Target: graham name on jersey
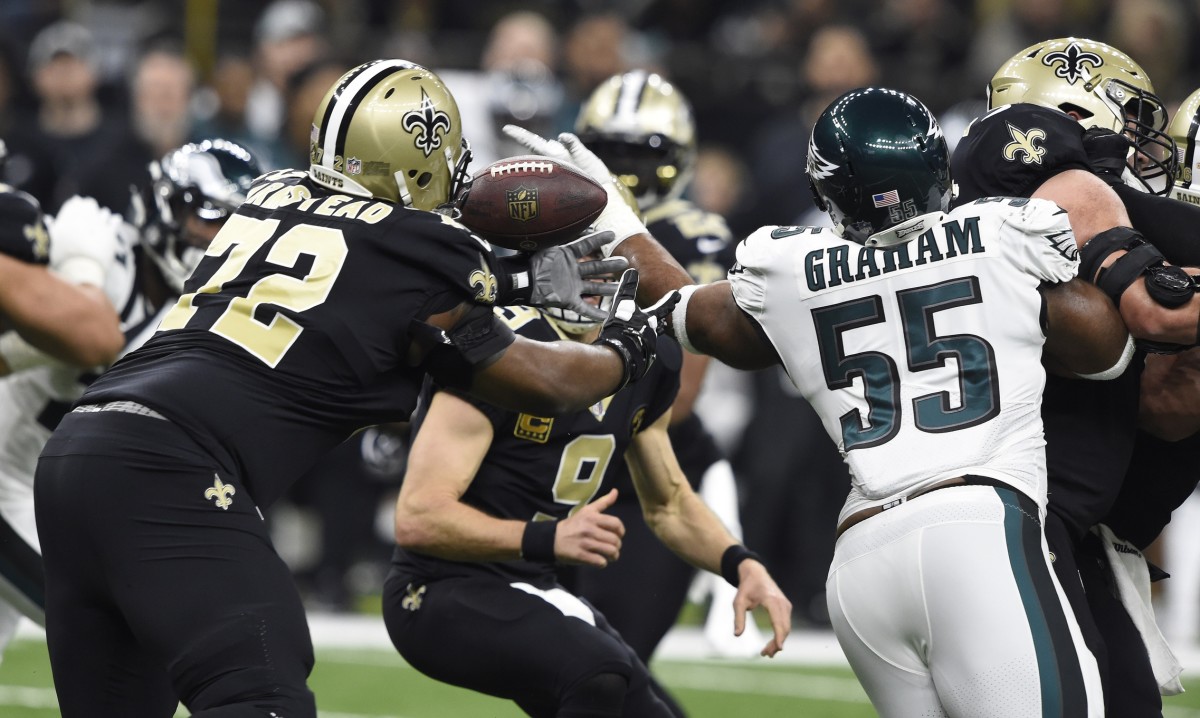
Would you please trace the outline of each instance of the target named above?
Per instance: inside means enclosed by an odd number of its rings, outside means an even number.
[[[314,196],[303,184],[294,184],[295,180],[307,177],[306,173],[294,170],[281,170],[264,175],[258,179],[247,195],[245,203],[270,209],[296,204],[296,209],[326,216],[345,217],[375,224],[391,214],[395,206],[388,203],[339,194]]]
[[[806,254],[804,260],[806,282],[810,291],[817,291],[913,267],[986,251],[981,239],[978,215],[959,220],[948,219],[942,223],[940,237],[935,226],[925,230],[915,240],[898,246],[883,248],[859,246],[848,241],[842,244],[814,249]],[[776,239],[805,231],[806,228],[779,228],[770,233]],[[913,232],[920,231],[923,225],[918,223],[907,229]],[[825,228],[807,228],[813,232],[832,231]]]

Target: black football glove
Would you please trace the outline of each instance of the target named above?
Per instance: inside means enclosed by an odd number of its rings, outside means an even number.
[[[599,337],[594,343],[611,347],[621,356],[624,364],[624,376],[620,387],[643,377],[654,362],[657,337],[665,331],[667,317],[680,299],[678,292],[670,292],[646,312],[637,307],[636,300],[638,273],[636,269],[626,269],[616,287],[616,291],[608,317],[604,324]]]
[[[1126,167],[1129,151],[1133,145],[1131,140],[1123,134],[1119,134],[1107,128],[1095,127],[1086,130],[1083,134],[1083,146],[1094,173],[1111,185],[1123,184],[1122,176]]]
[[[603,310],[585,301],[584,295],[610,296],[618,290],[615,283],[594,280],[623,270],[629,264],[623,257],[617,257],[581,262],[581,258],[598,251],[601,246],[613,240],[612,231],[592,232],[569,244],[545,248],[534,253],[525,253],[500,259],[500,263],[508,277],[508,282],[501,283],[509,290],[503,292],[497,304],[524,304],[568,309],[599,322],[610,316]]]

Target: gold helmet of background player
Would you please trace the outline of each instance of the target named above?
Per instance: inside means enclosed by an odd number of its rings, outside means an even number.
[[[640,207],[645,210],[666,200],[680,197],[690,180],[696,155],[695,127],[690,104],[677,88],[657,74],[639,70],[611,77],[594,90],[582,107],[576,121],[576,134],[636,196]]]
[[[1175,143],[1178,161],[1178,169],[1171,195],[1174,198],[1200,205],[1200,152],[1197,152],[1197,133],[1200,128],[1200,88],[1186,98],[1172,118],[1168,127],[1168,133]]]
[[[1150,79],[1142,68],[1127,55],[1107,44],[1080,38],[1069,37],[1045,41],[1026,48],[1009,59],[995,74],[988,86],[988,110],[1014,103],[1030,103],[1077,114],[1084,128],[1101,127],[1124,133],[1134,141],[1139,151],[1130,163],[1131,173],[1149,190],[1163,194],[1170,185],[1175,170],[1175,148],[1166,132],[1167,113],[1163,102],[1155,93]]]
[[[310,139],[310,175],[315,182],[336,191],[357,196],[373,197],[424,210],[431,210],[452,200],[467,177],[466,168],[472,154],[463,135],[459,111],[454,98],[439,78],[426,68],[401,60],[376,60],[359,65],[342,76],[327,93],[315,112]]]

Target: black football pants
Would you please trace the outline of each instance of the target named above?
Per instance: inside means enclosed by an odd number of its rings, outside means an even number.
[[[157,418],[112,412],[68,415],[45,448],[35,478],[36,515],[45,560],[47,637],[55,684],[63,718],[168,718],[180,699],[195,716],[231,718],[278,715],[288,718],[315,718],[315,701],[305,685],[314,657],[302,605],[287,568],[274,551],[258,508],[237,478],[215,467],[212,459],[170,422]],[[235,492],[219,491],[218,478]]]

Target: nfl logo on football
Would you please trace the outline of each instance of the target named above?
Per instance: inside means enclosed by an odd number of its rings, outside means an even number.
[[[536,188],[529,188],[520,187],[506,192],[508,211],[510,218],[522,222],[535,219],[538,215],[538,193]]]

